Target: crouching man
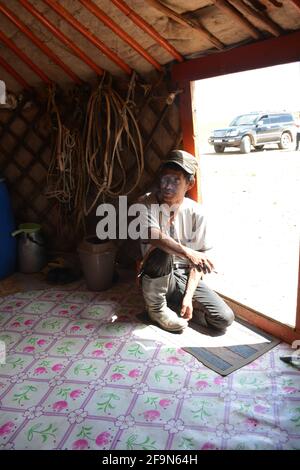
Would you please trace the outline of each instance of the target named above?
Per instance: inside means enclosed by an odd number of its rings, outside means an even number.
[[[211,272],[215,268],[209,257],[208,251],[211,247],[209,243],[206,218],[201,204],[185,197],[186,192],[194,186],[197,167],[197,159],[190,154],[181,150],[173,150],[161,166],[158,176],[158,185],[156,190],[146,195],[140,200],[146,207],[144,214],[141,249],[143,257],[140,273],[141,283],[144,298],[149,317],[164,329],[173,332],[182,332],[188,325],[188,321],[192,319],[196,323],[223,331],[234,321],[234,314],[224,301],[210,288],[203,282],[203,275]]]

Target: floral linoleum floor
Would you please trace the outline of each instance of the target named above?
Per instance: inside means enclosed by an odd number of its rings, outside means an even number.
[[[204,366],[188,353],[164,343],[159,336],[147,335],[146,326],[134,317],[143,310],[143,301],[132,282],[120,282],[108,291],[99,293],[88,292],[82,283],[75,287],[23,292],[0,299],[0,340],[5,342],[7,351],[6,364],[0,365],[0,448],[5,449],[96,449],[171,450],[228,449],[300,449],[300,371],[280,361],[279,356],[292,350],[282,343],[254,362],[224,378]]]

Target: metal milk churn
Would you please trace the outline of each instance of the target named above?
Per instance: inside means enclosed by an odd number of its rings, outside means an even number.
[[[14,218],[9,195],[4,179],[0,177],[0,280],[10,275],[15,271],[16,253],[16,240],[11,236],[11,232],[15,229],[15,225]]]
[[[44,239],[41,233],[41,225],[31,223],[19,224],[18,229],[11,234],[14,236],[18,236],[18,241],[17,250],[19,271],[23,273],[35,273],[40,271],[45,266],[47,259]]]

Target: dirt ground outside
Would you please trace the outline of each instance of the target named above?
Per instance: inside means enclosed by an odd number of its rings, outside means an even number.
[[[242,154],[237,150],[228,149],[222,154],[215,154],[212,147],[200,155],[201,186],[204,206],[208,215],[214,246],[214,257],[218,274],[206,275],[206,282],[219,292],[240,302],[262,313],[289,325],[295,325],[297,284],[298,279],[300,219],[300,151],[286,151],[277,149],[273,146],[259,152],[253,151],[249,154]]]

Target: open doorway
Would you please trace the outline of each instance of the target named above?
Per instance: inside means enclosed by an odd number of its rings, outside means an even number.
[[[194,81],[193,108],[195,112],[196,124],[195,129],[196,139],[195,146],[200,157],[202,198],[208,212],[215,242],[215,250],[218,274],[210,276],[208,283],[217,291],[269,317],[294,327],[296,319],[300,221],[300,152],[296,150],[296,126],[300,111],[300,95],[298,90],[300,79],[300,62],[292,63]],[[254,137],[247,148],[242,144],[243,122],[252,124]],[[239,129],[234,125],[240,123]],[[234,122],[240,116],[244,117]],[[290,116],[294,122],[289,122]]]

